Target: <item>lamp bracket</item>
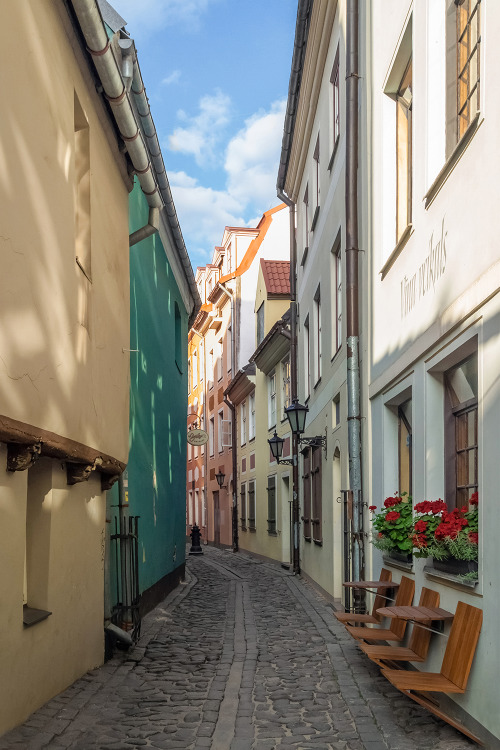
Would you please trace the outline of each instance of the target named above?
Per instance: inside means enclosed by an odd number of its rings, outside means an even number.
[[[298,437],[298,443],[306,445],[313,447],[317,447],[321,446],[325,453],[326,458],[327,444],[327,432],[325,428],[325,435],[321,435],[312,437]]]
[[[278,465],[294,465],[294,460],[292,459],[276,459]]]

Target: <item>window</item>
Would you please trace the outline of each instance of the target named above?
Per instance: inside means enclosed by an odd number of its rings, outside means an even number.
[[[214,456],[215,434],[215,422],[214,417],[210,417],[209,422],[209,454],[212,458]]]
[[[332,85],[332,160],[335,152],[340,134],[340,97],[339,74],[339,47],[337,49],[331,75],[330,81]]]
[[[197,353],[195,350],[192,355],[192,373],[193,385],[193,389],[195,388],[198,382],[198,360]]]
[[[445,373],[445,466],[446,502],[450,509],[467,505],[471,495],[478,490],[478,386],[477,355],[476,353]]]
[[[322,357],[321,334],[321,299],[320,288],[319,285],[314,298],[314,330],[315,350],[314,373],[315,384],[317,384],[321,377],[322,371]]]
[[[206,517],[205,496],[205,490],[203,487],[201,490],[201,519],[202,527],[205,527],[206,523]]]
[[[285,409],[291,404],[291,383],[290,362],[290,358],[288,355],[282,362],[282,376],[283,380],[282,389],[283,417],[283,419],[286,419]]]
[[[208,370],[207,375],[209,383],[209,387],[213,387],[214,383],[214,354],[213,349],[209,351],[207,367]]]
[[[411,222],[412,180],[412,61],[410,60],[399,85],[396,97],[396,192],[397,199],[396,216],[396,245]]]
[[[304,250],[308,249],[309,243],[309,189],[307,184],[304,194],[303,202],[304,204],[304,238],[303,240]]]
[[[268,525],[268,534],[272,535],[276,535],[277,532],[276,527],[276,476],[270,476],[268,479],[267,489],[268,499],[268,517],[267,521]]]
[[[248,485],[248,528],[252,530],[256,530],[256,520],[255,491],[255,480],[251,480]]]
[[[201,340],[199,345],[200,361],[200,368],[199,379],[201,383],[204,379],[204,368],[205,364],[204,359],[204,342],[205,341]]]
[[[242,483],[240,489],[240,514],[241,528],[246,529],[247,514],[246,505],[246,483]]]
[[[218,451],[220,454],[223,450],[223,428],[224,430],[223,423],[224,422],[223,415],[223,411],[221,410],[218,414]]]
[[[340,394],[338,394],[333,398],[332,409],[332,428],[337,427],[340,423]]]
[[[268,376],[268,424],[269,430],[276,425],[276,373],[274,372]]]
[[[232,425],[231,420],[226,420],[222,419],[222,448],[229,447],[229,449],[232,445]]]
[[[333,314],[332,327],[332,358],[337,353],[341,346],[342,340],[342,273],[341,256],[340,241],[334,248],[331,255],[332,265],[332,288],[333,292],[332,296],[333,300],[332,309]]]
[[[249,441],[255,438],[256,423],[255,412],[255,391],[249,397]]]
[[[410,399],[398,406],[398,440],[399,494],[405,492],[411,496],[412,494],[412,400]]]
[[[226,339],[227,353],[228,351],[227,358],[227,369],[229,373],[232,369],[232,327],[230,324],[227,329]]]
[[[52,489],[52,464],[51,460],[40,458],[28,471],[26,505],[26,529],[24,579],[23,594],[23,622],[25,626],[32,625],[48,617],[51,613],[47,611],[49,591],[49,558],[51,523]]]
[[[318,132],[317,139],[313,155],[314,167],[314,187],[315,193],[314,197],[315,201],[315,206],[314,213],[311,225],[311,231],[314,231],[318,219],[320,206],[320,137]]]
[[[264,337],[264,301],[260,306],[257,311],[257,346],[263,341]]]
[[[217,374],[218,380],[221,380],[223,375],[223,342],[222,338],[217,341]]]
[[[303,452],[303,474],[302,478],[303,482],[303,514],[302,518],[304,539],[307,541],[311,541],[311,478],[310,449],[306,448]]]
[[[74,98],[74,112],[75,176],[75,252],[77,264],[87,279],[91,282],[91,181],[90,156],[90,138],[89,125],[85,114],[75,91]]]
[[[175,361],[178,368],[182,374],[182,324],[179,306],[176,301],[174,304],[174,313],[175,351]]]
[[[480,106],[480,0],[449,0],[446,28],[447,41],[446,46],[449,53],[447,59],[447,155],[449,155],[458,141],[462,138]]]
[[[240,425],[241,445],[245,445],[246,441],[247,429],[246,420],[247,422],[246,409],[246,400],[240,406]]]
[[[304,384],[305,394],[306,400],[310,395],[310,346],[309,323],[309,317],[308,315],[304,323]]]
[[[188,395],[191,391],[191,359],[188,359]]]
[[[311,521],[313,542],[318,543],[322,543],[322,449],[320,446],[312,447],[311,485],[312,505],[312,516]]]

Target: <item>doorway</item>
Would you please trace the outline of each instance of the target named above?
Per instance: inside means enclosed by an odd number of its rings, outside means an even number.
[[[220,510],[219,495],[219,491],[213,492],[214,514],[214,542],[216,545],[220,545]]]
[[[293,556],[292,541],[293,537],[292,532],[292,503],[290,495],[290,479],[289,475],[281,476],[281,528],[282,550],[282,564],[290,567],[292,564]]]

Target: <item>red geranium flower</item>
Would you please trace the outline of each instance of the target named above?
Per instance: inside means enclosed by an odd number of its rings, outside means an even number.
[[[426,521],[420,520],[415,523],[414,527],[416,532],[425,532],[427,528],[428,523]]]
[[[385,519],[387,521],[397,521],[400,517],[400,513],[395,511],[391,511],[386,514]]]
[[[472,505],[478,505],[478,492],[474,492],[471,496],[469,500],[469,504]]]
[[[377,506],[371,505],[373,506],[369,506],[369,511],[373,512],[374,511],[377,509]]]
[[[389,497],[385,499],[384,504],[385,507],[388,508],[392,507],[398,504],[402,501],[402,498],[396,496],[394,497]]]
[[[468,537],[468,538],[471,543],[478,544],[478,532],[469,532]]]

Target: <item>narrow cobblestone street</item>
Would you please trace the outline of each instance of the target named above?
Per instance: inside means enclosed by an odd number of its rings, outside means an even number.
[[[41,748],[83,750],[98,748],[114,750],[146,747],[159,749],[268,750],[279,747],[307,749],[392,750],[465,750],[475,745],[394,690],[361,653],[332,614],[331,606],[307,583],[275,565],[207,547],[203,557],[188,558],[186,582],[144,620],[140,643],[128,654],[119,652],[110,662],[82,678],[31,716],[25,724],[0,739],[0,750]]]

